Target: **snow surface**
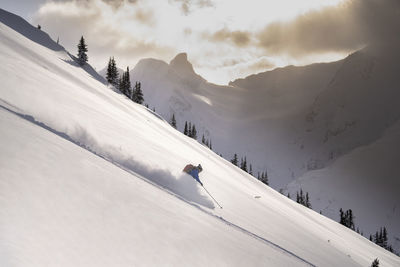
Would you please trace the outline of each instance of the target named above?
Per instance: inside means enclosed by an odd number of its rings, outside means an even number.
[[[197,142],[175,130],[157,114],[129,100],[90,75],[87,71],[71,63],[72,57],[64,50],[54,51],[23,36],[4,24],[0,24],[0,79],[2,83],[0,91],[0,266],[242,266],[368,266],[377,257],[383,266],[400,266],[400,258],[375,245],[356,233],[323,216],[292,201],[256,180]],[[188,162],[202,164],[204,169],[200,176],[206,188],[224,208],[220,209],[213,204],[212,200],[194,180],[180,171]],[[2,20],[10,20],[15,16],[1,11]]]
[[[142,81],[145,100],[168,120],[174,113],[181,132],[186,120],[195,123],[199,138],[204,134],[207,139],[211,139],[214,150],[229,161],[236,152],[240,158],[246,156],[252,165],[254,175],[267,169],[270,185],[277,190],[291,191],[292,198],[303,187],[310,193],[312,205],[318,210],[330,209],[324,214],[337,221],[340,208],[351,208],[356,216],[363,214],[355,222],[367,237],[383,226],[389,227],[390,242],[396,250],[400,250],[400,210],[399,186],[375,186],[379,184],[397,185],[399,181],[400,166],[397,162],[400,158],[397,153],[385,153],[385,147],[379,149],[380,153],[371,153],[368,159],[356,151],[372,144],[378,147],[385,143],[383,134],[400,121],[400,80],[398,76],[398,65],[400,54],[395,44],[380,44],[367,47],[337,62],[298,67],[290,66],[254,75],[231,82],[229,86],[219,86],[209,83],[196,74],[185,53],[179,54],[169,64],[155,59],[143,59],[131,72],[132,81]],[[339,170],[337,165],[330,167],[335,161],[347,158],[350,153],[357,163],[357,168]],[[379,217],[369,204],[370,192],[380,197],[374,200],[381,212]],[[395,132],[390,145],[400,147],[400,132]],[[348,187],[330,186],[334,181],[348,179]],[[318,178],[315,177],[316,170],[320,170]],[[367,191],[358,189],[369,186]],[[338,172],[347,174],[338,177]],[[315,178],[323,180],[314,183]]]

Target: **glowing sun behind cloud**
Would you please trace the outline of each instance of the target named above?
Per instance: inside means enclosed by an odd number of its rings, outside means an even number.
[[[278,1],[268,0],[251,0],[243,1],[221,0],[153,0],[149,1],[139,0],[68,0],[64,1],[47,1],[40,8],[34,17],[34,23],[38,23],[55,39],[59,37],[62,45],[74,53],[77,41],[81,35],[85,36],[89,47],[89,61],[100,70],[105,66],[110,56],[115,56],[118,66],[124,68],[128,65],[132,68],[141,58],[152,57],[168,61],[178,53],[187,51],[189,59],[198,73],[211,82],[227,84],[230,80],[276,67],[292,64],[301,65],[315,62],[336,60],[361,47],[368,41],[361,26],[363,22],[357,9],[366,5],[360,0],[282,0]],[[367,0],[363,2],[377,2],[377,0]]]

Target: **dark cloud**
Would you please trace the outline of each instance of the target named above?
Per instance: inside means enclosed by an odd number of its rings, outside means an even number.
[[[357,49],[364,45],[373,44],[379,42],[389,42],[398,41],[399,35],[397,31],[400,26],[400,1],[396,0],[352,0],[338,6],[326,8],[322,10],[318,11],[309,12],[296,18],[295,20],[288,22],[282,22],[270,24],[263,30],[257,34],[258,45],[266,50],[270,53],[282,53],[294,56],[299,56],[308,54],[337,51],[347,51]]]
[[[251,35],[249,32],[241,31],[231,31],[225,28],[222,29],[212,34],[206,33],[205,32],[204,37],[213,42],[229,42],[239,47],[243,47],[249,44],[250,42]]]

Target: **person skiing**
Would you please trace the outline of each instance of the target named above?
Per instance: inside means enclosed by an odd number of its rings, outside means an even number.
[[[203,170],[201,164],[197,165],[199,166],[194,166],[191,164],[187,164],[189,165],[186,165],[183,171],[187,173],[193,177],[196,181],[200,183],[201,186],[203,186],[203,184],[200,180],[199,177],[199,173]]]

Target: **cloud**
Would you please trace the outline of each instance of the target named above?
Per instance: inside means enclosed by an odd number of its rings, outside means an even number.
[[[128,7],[124,8],[116,9],[118,5],[124,4],[123,1],[88,0],[85,1],[48,2],[40,8],[35,17],[34,22],[43,26],[43,29],[49,33],[55,39],[60,38],[60,43],[72,53],[76,52],[76,45],[81,35],[85,37],[89,50],[89,62],[96,65],[101,68],[105,65],[109,56],[114,56],[121,67],[134,64],[139,60],[145,57],[170,57],[175,53],[174,49],[151,38],[146,35],[149,29],[154,26],[156,22],[152,11],[139,5],[138,1],[125,1],[125,3],[134,3]],[[132,27],[134,34],[128,32]]]
[[[243,31],[231,31],[226,28],[222,29],[212,34],[206,33],[203,35],[209,40],[213,42],[229,42],[235,45],[235,46],[242,47],[247,46],[250,42],[251,35],[249,32]]]
[[[291,21],[285,22],[276,22],[268,25],[256,35],[258,41],[258,45],[270,53],[281,53],[296,57],[311,54],[340,51],[349,51],[357,49],[365,45],[380,42],[389,42],[397,40],[399,35],[396,32],[400,25],[400,1],[394,0],[350,0],[340,5],[306,13]]]
[[[178,3],[183,14],[187,16],[188,15],[192,12],[193,9],[200,8],[204,8],[213,7],[215,6],[212,0],[168,0],[171,2]]]
[[[114,8],[115,9],[119,9],[124,3],[133,4],[137,3],[138,0],[101,0],[105,3],[108,4]]]

